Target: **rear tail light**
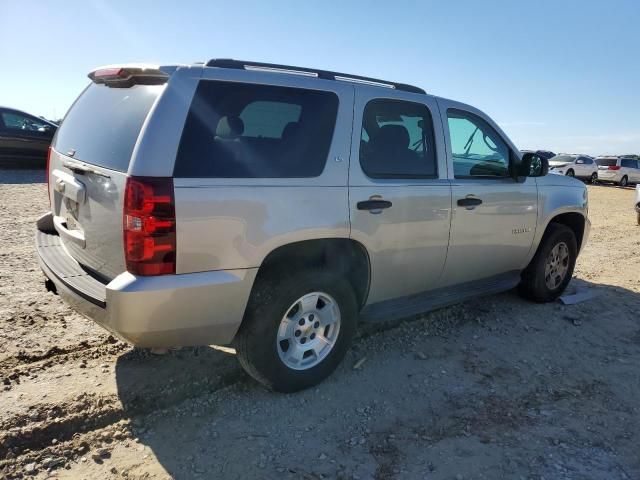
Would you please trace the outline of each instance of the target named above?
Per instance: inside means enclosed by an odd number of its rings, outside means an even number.
[[[608,169],[611,170],[618,170],[622,167],[618,166],[609,166]]]
[[[46,163],[46,175],[47,193],[49,204],[50,210],[51,208],[51,199],[49,185],[50,187],[50,160],[51,156],[52,148],[50,145],[48,148]]]
[[[126,182],[123,213],[123,232],[126,267],[129,272],[139,275],[154,275],[175,274],[176,268],[176,229],[174,191],[172,178],[162,177],[128,177]]]

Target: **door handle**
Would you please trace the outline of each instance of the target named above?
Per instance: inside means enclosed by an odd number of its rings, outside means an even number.
[[[481,204],[482,204],[482,200],[478,198],[472,197],[466,197],[457,200],[457,205],[460,206],[470,208],[468,207],[473,208]]]
[[[387,200],[379,199],[370,199],[365,201],[361,201],[357,203],[357,209],[360,210],[378,211],[392,207],[392,202]]]

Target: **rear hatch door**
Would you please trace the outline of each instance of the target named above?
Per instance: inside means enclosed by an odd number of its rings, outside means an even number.
[[[55,227],[61,237],[66,250],[82,265],[100,277],[110,280],[125,270],[122,222],[124,193],[128,169],[135,147],[148,114],[164,89],[164,85],[148,84],[120,84],[115,86],[104,83],[91,83],[74,103],[64,119],[53,142],[49,166],[49,192]]]

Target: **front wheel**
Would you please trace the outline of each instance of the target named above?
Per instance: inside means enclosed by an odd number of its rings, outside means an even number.
[[[571,279],[577,256],[577,241],[574,233],[569,227],[551,222],[534,257],[529,265],[522,274],[522,280],[519,286],[519,290],[522,295],[536,302],[543,303],[554,301],[563,293]]]
[[[247,308],[243,322],[234,342],[240,363],[247,373],[270,389],[282,392],[293,392],[316,385],[332,373],[342,360],[350,345],[355,332],[357,319],[357,301],[351,285],[342,277],[321,269],[309,269],[282,279],[282,275],[267,275],[263,278],[258,279]]]
[[[566,176],[574,177],[575,175],[575,174],[574,170],[570,169],[566,172]]]

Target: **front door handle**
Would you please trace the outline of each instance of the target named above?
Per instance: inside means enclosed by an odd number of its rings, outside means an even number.
[[[360,210],[378,211],[392,207],[392,202],[387,200],[379,199],[370,199],[365,201],[361,201],[357,203],[357,209]]]
[[[466,197],[457,200],[457,205],[463,207],[472,208],[482,204],[482,200],[478,198],[472,197]]]

